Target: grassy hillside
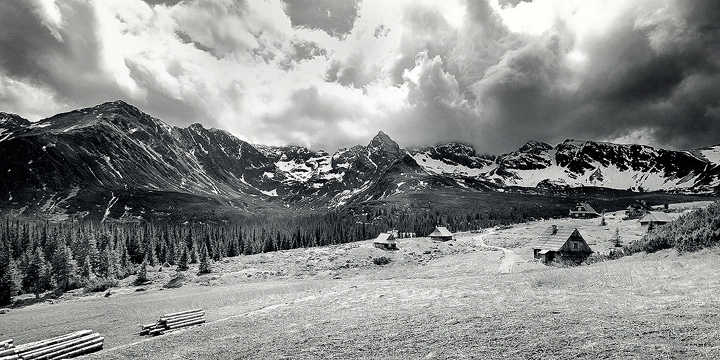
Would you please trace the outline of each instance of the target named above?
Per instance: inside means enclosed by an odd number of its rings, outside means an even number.
[[[387,252],[374,248],[369,241],[228,258],[213,264],[214,274],[197,276],[192,267],[185,285],[178,289],[160,289],[177,272],[155,268],[149,273],[153,283],[137,293],[133,287],[111,290],[111,296],[74,297],[69,295],[55,304],[44,303],[14,309],[1,317],[0,338],[13,337],[18,344],[78,329],[93,329],[106,337],[106,349],[86,358],[93,359],[149,358],[154,359],[198,358],[286,359],[408,359],[523,358],[533,359],[610,358],[720,358],[720,308],[717,303],[720,280],[715,273],[720,263],[720,250],[714,248],[683,255],[673,250],[624,257],[619,260],[572,268],[549,267],[533,262],[528,244],[550,222],[538,221],[492,232],[460,234],[456,240],[440,244],[424,238],[400,239],[398,251]],[[207,309],[208,324],[146,340],[136,335],[137,324],[149,322],[161,314],[196,307]],[[611,244],[609,235],[618,226],[626,237],[644,231],[636,221],[623,221],[621,216],[608,217],[609,226],[601,227],[598,220],[562,220],[580,227],[598,249]],[[481,246],[480,236],[489,244],[512,245],[518,259],[510,274],[498,274],[504,253]],[[392,259],[388,265],[375,265],[372,260],[383,255]]]

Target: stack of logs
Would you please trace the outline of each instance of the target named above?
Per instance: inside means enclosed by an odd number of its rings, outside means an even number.
[[[90,330],[84,330],[53,338],[20,345],[14,346],[12,340],[7,340],[0,343],[0,360],[19,360],[42,359],[61,359],[70,358],[93,352],[102,349],[104,340],[98,333],[94,333]]]
[[[157,322],[145,325],[141,325],[141,330],[140,335],[150,335],[154,336],[163,334],[166,332],[179,329],[185,327],[201,324],[205,322],[205,314],[202,308],[190,310],[163,315]]]

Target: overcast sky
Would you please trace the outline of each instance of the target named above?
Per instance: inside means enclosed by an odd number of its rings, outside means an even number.
[[[293,144],[328,150],[366,143],[381,129],[406,148],[455,140],[472,145],[481,153],[498,153],[515,150],[530,139],[555,144],[567,138],[640,143],[677,149],[692,148],[720,143],[720,0],[424,0],[173,0],[1,0],[0,5],[0,111],[16,113],[33,121],[61,112],[121,98],[169,124],[183,127],[196,122],[228,131],[247,141],[272,145]]]

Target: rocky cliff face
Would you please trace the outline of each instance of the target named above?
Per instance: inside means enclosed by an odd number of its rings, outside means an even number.
[[[498,156],[477,155],[471,146],[453,143],[406,151],[381,130],[366,146],[359,145],[329,153],[295,146],[275,147],[249,144],[222,130],[208,129],[197,123],[186,128],[172,127],[124,102],[116,101],[57,115],[34,123],[12,114],[0,113],[0,151],[5,157],[0,163],[0,208],[28,215],[53,213],[97,217],[143,216],[149,212],[173,213],[189,205],[209,204],[207,211],[215,211],[213,207],[229,207],[245,211],[261,208],[332,207],[382,198],[396,194],[430,190],[446,187],[475,191],[491,191],[505,187],[567,187],[594,186],[620,189],[713,192],[720,183],[720,146],[686,151],[672,151],[644,146],[568,140],[555,146],[538,142],[529,142],[515,152]]]

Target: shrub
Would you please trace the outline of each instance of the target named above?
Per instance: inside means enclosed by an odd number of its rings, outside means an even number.
[[[382,257],[374,258],[373,259],[373,263],[376,265],[385,265],[390,263],[391,261],[391,259],[387,257],[383,256]]]
[[[624,249],[626,254],[631,254],[643,251],[650,253],[669,248],[675,248],[679,252],[693,252],[708,247],[716,246],[720,244],[720,202],[715,202],[706,208],[702,208],[681,216],[676,220],[665,225],[649,230],[647,234],[641,239],[625,246]]]
[[[87,281],[85,285],[84,290],[86,293],[99,292],[107,290],[110,288],[118,286],[119,282],[115,279],[111,279],[103,278],[96,277]]]

